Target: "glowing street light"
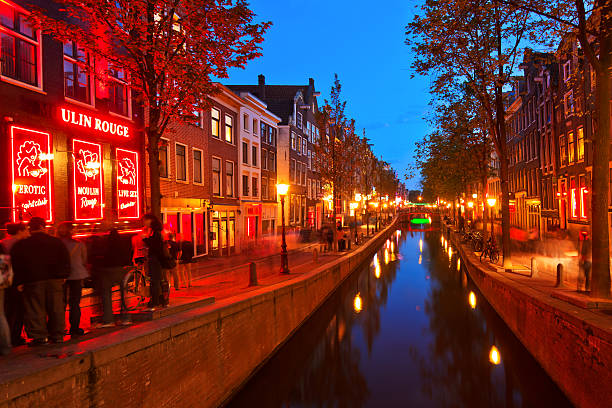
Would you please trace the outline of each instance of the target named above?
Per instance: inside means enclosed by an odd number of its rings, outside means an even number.
[[[496,203],[496,198],[492,197],[494,198],[487,198],[487,203],[489,207],[494,207]]]
[[[356,193],[355,196],[355,201],[359,202],[362,201],[362,194],[358,193]]]
[[[493,209],[496,204],[496,198],[494,197],[489,197],[491,198],[487,198],[487,203],[489,207],[490,211],[490,224],[491,222],[490,228],[491,236],[494,237],[494,224]]]
[[[280,183],[276,185],[278,194],[280,195],[281,201],[281,205],[282,233],[281,256],[281,261],[280,274],[289,274],[288,261],[288,255],[286,242],[285,229],[285,218],[284,205],[285,197],[288,193],[289,185]]]
[[[473,193],[472,196],[473,199],[477,199],[478,196],[477,193]]]
[[[474,207],[474,203],[471,201],[470,200],[467,204],[468,208],[472,208]]]

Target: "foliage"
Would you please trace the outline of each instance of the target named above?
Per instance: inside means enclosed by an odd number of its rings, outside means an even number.
[[[196,113],[206,109],[209,103],[208,96],[217,92],[213,78],[226,78],[229,67],[244,67],[247,62],[261,55],[259,46],[270,23],[253,23],[255,16],[245,0],[203,0],[199,1],[175,0],[118,0],[114,1],[94,0],[83,2],[79,0],[57,0],[55,13],[35,8],[31,16],[33,23],[45,33],[49,33],[62,42],[75,41],[93,57],[95,64],[93,71],[98,79],[103,82],[120,70],[125,70],[135,95],[147,108],[146,127],[151,181],[152,209],[154,213],[160,214],[159,169],[158,149],[161,137],[172,119],[194,121]]]

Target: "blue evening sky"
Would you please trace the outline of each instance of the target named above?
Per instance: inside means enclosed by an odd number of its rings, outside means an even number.
[[[263,56],[249,63],[245,70],[231,70],[229,79],[222,81],[228,84],[256,84],[258,74],[263,73],[268,84],[307,84],[309,76],[315,78],[315,85],[323,98],[328,98],[334,74],[338,73],[343,86],[343,94],[347,102],[348,115],[356,119],[358,129],[365,128],[367,136],[373,141],[375,154],[391,163],[402,179],[408,165],[413,162],[414,143],[427,133],[428,126],[423,117],[428,108],[428,79],[421,77],[410,78],[410,48],[404,44],[405,37],[404,30],[415,10],[416,1],[394,0],[376,2],[361,0],[251,0],[251,7],[258,16],[259,21],[268,20],[273,22],[263,45]],[[419,181],[414,179],[405,182],[409,188],[419,188]]]

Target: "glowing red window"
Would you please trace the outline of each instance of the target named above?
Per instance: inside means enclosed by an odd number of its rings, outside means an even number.
[[[95,220],[103,218],[104,205],[103,200],[102,149],[102,145],[74,139],[72,151],[73,163],[73,186],[74,212],[75,220],[80,221]]]
[[[139,157],[137,152],[116,148],[117,177],[117,211],[119,219],[136,219],[140,217],[140,201],[139,178]]]
[[[51,161],[54,157],[51,153],[51,141],[50,134],[16,126],[10,126],[11,137],[12,179],[12,193],[13,221],[26,221],[34,217],[40,217],[50,222],[53,221],[52,200],[52,168]]]

